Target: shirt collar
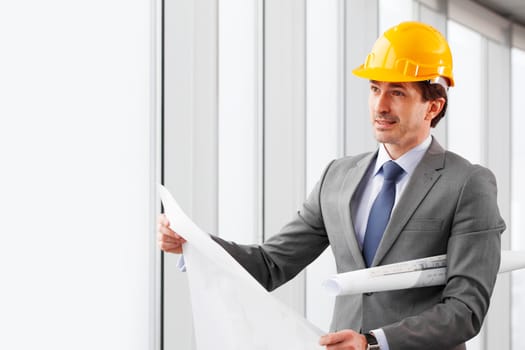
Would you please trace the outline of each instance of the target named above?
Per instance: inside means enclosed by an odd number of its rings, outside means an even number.
[[[432,140],[432,136],[430,134],[425,140],[404,154],[395,161],[409,176],[411,175],[418,164],[419,163],[430,146]],[[386,150],[384,144],[380,144],[379,147],[378,154],[374,170],[374,176],[376,175],[383,165],[383,164],[392,159]]]

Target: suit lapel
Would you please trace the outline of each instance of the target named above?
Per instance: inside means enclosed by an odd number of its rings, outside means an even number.
[[[441,175],[437,170],[444,168],[444,161],[445,151],[434,138],[427,152],[415,170],[403,193],[402,197],[393,212],[389,223],[386,228],[382,239],[376,253],[372,266],[378,265],[385,256],[396,240],[404,227],[407,223],[421,202]]]
[[[354,260],[358,264],[358,268],[365,268],[365,264],[363,256],[356,238],[354,227],[351,216],[351,208],[350,204],[353,196],[356,190],[364,176],[370,164],[377,156],[377,151],[367,155],[357,163],[355,167],[349,169],[344,179],[342,186],[342,193],[339,204],[340,216],[343,222],[344,236]]]

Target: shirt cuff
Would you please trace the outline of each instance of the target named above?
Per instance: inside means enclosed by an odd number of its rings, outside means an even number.
[[[182,272],[186,272],[186,267],[183,254],[181,255],[177,263],[177,268]]]
[[[369,332],[373,334],[378,342],[378,344],[381,350],[389,350],[389,346],[384,332],[383,329],[376,329]]]

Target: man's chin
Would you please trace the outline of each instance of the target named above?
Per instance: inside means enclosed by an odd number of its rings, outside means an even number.
[[[392,143],[394,140],[394,138],[390,133],[377,130],[375,130],[375,133],[374,133],[376,141],[380,143]]]

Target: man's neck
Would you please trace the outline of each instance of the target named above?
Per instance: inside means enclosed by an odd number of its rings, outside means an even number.
[[[409,145],[405,145],[401,146],[396,144],[384,143],[383,144],[385,150],[393,161],[401,157],[413,149],[417,147],[425,142],[431,137],[429,132],[427,136]]]

